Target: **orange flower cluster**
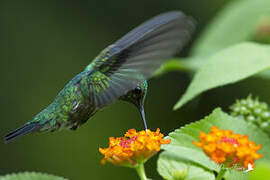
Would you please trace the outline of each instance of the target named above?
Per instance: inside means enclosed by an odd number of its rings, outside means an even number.
[[[171,140],[170,139],[166,140],[163,138],[163,134],[161,134],[159,128],[154,132],[147,130],[138,132],[134,129],[130,129],[126,133],[124,137],[117,137],[119,138],[110,137],[109,142],[109,148],[99,148],[99,152],[105,156],[100,163],[105,164],[107,161],[117,165],[133,167],[140,163],[144,162],[154,154],[159,151],[162,144],[169,144]]]
[[[214,161],[219,164],[223,164],[227,167],[235,167],[238,169],[243,169],[254,168],[254,161],[262,157],[262,154],[258,154],[257,151],[261,148],[261,144],[257,145],[253,142],[249,140],[247,135],[234,134],[232,130],[220,130],[217,126],[212,126],[210,134],[205,134],[204,132],[200,132],[200,142],[193,142],[197,147],[201,147],[208,156]]]

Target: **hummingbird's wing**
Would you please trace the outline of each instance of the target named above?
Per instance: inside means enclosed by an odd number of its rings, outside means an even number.
[[[190,37],[194,29],[195,24],[192,18],[185,16],[181,11],[174,11],[162,14],[151,19],[134,29],[119,40],[101,52],[95,59],[85,70],[93,70],[90,76],[91,81],[90,88],[91,95],[95,103],[98,107],[102,107],[112,102],[129,91],[133,89],[140,83],[146,79],[150,78],[155,71],[159,68],[161,64],[172,57],[177,51],[181,49]]]

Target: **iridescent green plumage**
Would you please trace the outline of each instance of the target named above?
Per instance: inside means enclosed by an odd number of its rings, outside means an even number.
[[[94,59],[92,63],[87,66],[84,71],[79,74],[72,79],[57,96],[52,104],[50,105],[22,127],[5,136],[6,141],[16,138],[34,131],[54,131],[63,128],[75,129],[84,123],[99,110],[110,104],[117,99],[127,101],[137,106],[141,113],[142,118],[144,122],[145,128],[147,128],[146,122],[144,116],[144,111],[143,107],[147,89],[147,84],[146,80],[151,77],[155,70],[164,62],[173,56],[185,43],[189,38],[194,28],[194,24],[191,18],[178,11],[174,11],[157,16],[136,28],[114,43],[106,48]]]

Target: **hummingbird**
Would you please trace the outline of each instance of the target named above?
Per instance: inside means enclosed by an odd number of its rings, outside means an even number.
[[[6,135],[4,139],[7,142],[14,139],[33,132],[51,132],[63,129],[68,129],[75,130],[86,122],[98,111],[111,104],[118,99],[128,102],[136,106],[140,113],[145,129],[147,129],[144,110],[144,102],[146,97],[148,86],[147,81],[162,64],[175,55],[186,43],[190,38],[195,26],[194,20],[180,11],[172,11],[156,16],[142,24],[125,35],[120,39],[103,50],[93,60],[84,70],[67,83],[65,87],[61,90],[52,103],[43,110],[32,119],[19,128]]]

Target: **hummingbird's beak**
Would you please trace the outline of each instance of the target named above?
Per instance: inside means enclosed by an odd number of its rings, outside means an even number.
[[[140,102],[139,109],[140,113],[142,118],[145,129],[146,131],[147,129],[147,123],[146,122],[144,108],[143,106]]]

